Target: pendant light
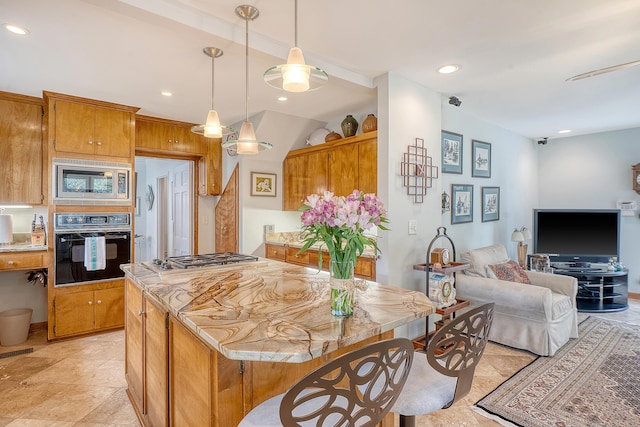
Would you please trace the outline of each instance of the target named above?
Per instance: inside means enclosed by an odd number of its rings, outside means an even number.
[[[286,64],[274,66],[266,70],[264,74],[264,81],[271,86],[280,89],[290,92],[303,92],[317,89],[324,85],[328,80],[328,74],[323,70],[314,66],[306,65],[302,51],[298,46],[297,37],[297,17],[298,13],[297,0],[295,0],[294,46],[290,50]]]
[[[249,72],[248,68],[249,40],[248,41],[249,34],[248,27],[249,20],[253,20],[257,18],[259,14],[259,10],[253,6],[247,5],[240,5],[235,10],[236,14],[245,20],[246,24],[245,37],[246,35],[245,56],[245,102],[245,120],[242,125],[237,139],[233,140],[229,140],[222,143],[222,147],[226,149],[235,147],[237,154],[245,154],[252,155],[264,150],[271,149],[272,145],[267,142],[261,142],[257,141],[252,123],[248,120],[248,76]]]
[[[211,98],[211,109],[208,113],[206,121],[204,125],[196,125],[191,128],[191,132],[202,135],[208,138],[220,138],[224,135],[230,134],[235,131],[231,128],[221,125],[217,111],[214,108],[214,67],[215,59],[223,55],[223,51],[215,47],[205,47],[202,52],[211,58],[212,66]]]

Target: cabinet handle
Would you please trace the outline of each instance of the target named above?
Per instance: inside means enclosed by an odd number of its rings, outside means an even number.
[[[177,144],[180,142],[176,139],[175,142]]]
[[[144,313],[144,311],[140,310],[138,310],[138,316],[142,316]]]
[[[91,141],[90,139],[88,142],[89,145],[92,145],[93,143],[92,139]]]
[[[99,146],[102,144],[101,141],[98,141],[97,144]]]
[[[168,143],[172,143],[173,142],[170,138],[168,141]]]
[[[88,301],[88,305],[92,305],[94,303],[92,301]]]
[[[101,304],[101,300],[97,300],[97,304]]]
[[[11,260],[6,264],[10,265],[14,265],[16,263],[12,260]]]

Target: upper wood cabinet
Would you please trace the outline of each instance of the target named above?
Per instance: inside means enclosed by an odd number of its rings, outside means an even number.
[[[41,99],[22,95],[0,92],[0,158],[2,162],[0,169],[0,204],[19,204],[40,205],[45,201],[43,183],[43,155],[42,132],[43,103]]]
[[[202,196],[220,195],[222,191],[222,138],[204,138],[205,142],[205,155],[201,157],[198,163],[199,179],[198,193]]]
[[[325,191],[330,191],[339,196],[346,196],[356,189],[366,193],[377,193],[377,131],[306,148],[290,151],[283,162],[283,210],[297,210],[303,205],[304,201],[309,194],[321,194]]]
[[[49,116],[49,140],[56,155],[76,157],[96,156],[110,158],[117,158],[120,162],[124,158],[129,163],[133,156],[133,142],[136,107],[132,107],[47,92],[44,92]]]
[[[191,132],[192,124],[139,115],[136,118],[136,135],[135,144],[136,150],[148,151],[152,153],[165,152],[197,154],[202,155],[206,154],[207,148],[207,139],[200,135]]]

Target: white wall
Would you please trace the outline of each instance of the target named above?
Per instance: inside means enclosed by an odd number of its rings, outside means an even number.
[[[440,223],[440,179],[434,180],[432,188],[428,189],[423,203],[414,203],[414,198],[408,195],[401,174],[401,163],[409,145],[413,145],[416,138],[422,138],[429,156],[434,159],[434,164],[439,164],[440,150],[440,125],[441,119],[440,96],[431,90],[394,74],[388,74],[378,79],[378,193],[387,208],[391,231],[378,231],[378,242],[382,254],[377,264],[377,280],[382,283],[386,283],[408,289],[425,292],[426,282],[425,273],[413,269],[413,265],[425,262],[427,245]],[[398,335],[414,337],[424,334],[424,319],[399,329]],[[417,220],[416,235],[408,235],[408,220]]]
[[[525,226],[532,230],[532,209],[538,205],[538,176],[537,145],[534,141],[484,121],[464,112],[464,102],[461,107],[453,107],[443,100],[442,113],[442,129],[463,135],[463,174],[442,173],[443,191],[451,195],[451,184],[473,184],[473,222],[451,225],[451,212],[442,215],[442,224],[455,243],[457,254],[465,250],[500,243],[504,245],[512,259],[517,259],[516,244],[510,241],[512,230]],[[491,143],[491,178],[471,177],[472,139]],[[481,211],[481,189],[484,186],[500,188],[500,213],[498,221],[482,222]],[[436,164],[442,164],[439,158]]]
[[[590,209],[616,209],[616,201],[634,201],[640,205],[640,196],[632,190],[632,179],[631,166],[640,162],[640,128],[622,130],[549,140],[548,144],[537,146],[539,158],[539,208]],[[637,213],[633,216],[623,216],[621,224],[621,262],[629,268],[629,292],[640,293],[640,220]]]

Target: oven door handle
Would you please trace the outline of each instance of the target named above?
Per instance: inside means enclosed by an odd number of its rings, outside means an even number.
[[[125,240],[129,239],[129,235],[105,235],[105,240],[125,239]],[[68,239],[64,238],[60,238],[59,241],[63,243],[66,242],[85,241],[85,239],[84,238]]]

